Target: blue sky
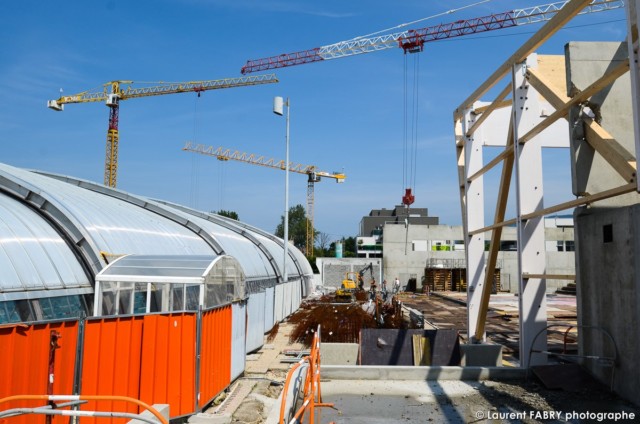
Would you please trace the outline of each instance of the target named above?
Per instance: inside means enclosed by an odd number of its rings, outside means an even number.
[[[116,79],[142,82],[207,80],[238,76],[246,60],[320,47],[472,4],[474,0],[430,1],[351,1],[147,0],[45,1],[23,0],[3,3],[3,24],[0,28],[0,93],[1,161],[10,165],[45,170],[102,183],[109,108],[100,103],[67,105],[63,113],[46,109],[46,100],[87,90]],[[374,209],[400,204],[403,193],[404,57],[400,48],[275,70],[279,84],[208,91],[199,98],[194,93],[132,99],[121,103],[118,188],[136,194],[173,201],[207,211],[223,209],[237,211],[241,220],[273,233],[284,211],[284,172],[232,161],[224,162],[180,150],[187,140],[285,159],[285,119],[271,113],[273,96],[291,98],[291,162],[313,164],[323,171],[343,171],[348,177],[343,185],[326,179],[315,185],[315,228],[335,238],[357,235],[360,219]],[[540,23],[428,44],[419,59],[415,207],[426,208],[444,224],[461,224],[452,118],[453,110],[540,27]],[[622,41],[627,33],[623,9],[577,18],[538,51],[543,54],[562,54],[565,42],[585,40]],[[492,0],[452,14],[410,25],[407,30],[539,4],[543,2]],[[559,202],[571,199],[568,151],[551,153],[547,192]],[[290,206],[306,203],[306,176],[290,173]]]

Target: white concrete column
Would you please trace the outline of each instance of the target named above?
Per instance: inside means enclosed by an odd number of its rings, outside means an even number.
[[[470,182],[469,178],[483,167],[482,138],[473,136],[464,138],[465,167],[464,172],[466,181],[465,186],[465,216],[466,220],[464,224],[468,232],[484,227],[484,188],[482,175]],[[467,330],[470,337],[475,331],[480,307],[482,287],[485,273],[485,237],[484,233],[466,237],[465,242],[465,250],[467,273]],[[475,117],[470,110],[466,110],[462,123],[462,131],[464,135],[473,124]],[[486,338],[483,334],[482,339]]]
[[[526,133],[540,121],[540,96],[524,77],[527,66],[537,67],[537,58],[534,53],[523,63],[514,65],[512,70],[513,84],[513,101],[515,153],[518,257],[520,329],[520,366],[544,364],[548,361],[546,355],[540,354],[529,355],[530,349],[547,351],[546,332],[547,319],[546,312],[546,280],[539,278],[525,278],[526,274],[545,274],[546,260],[544,224],[544,216],[523,220],[521,216],[543,209],[542,144],[540,135],[523,145],[518,143],[518,136]],[[533,346],[534,337],[542,331]]]

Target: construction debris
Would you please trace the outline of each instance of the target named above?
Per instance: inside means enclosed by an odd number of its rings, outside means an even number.
[[[401,304],[393,299],[387,302],[383,301],[381,295],[376,295],[372,300],[359,300],[349,303],[341,303],[335,302],[335,297],[331,295],[326,295],[317,300],[303,302],[298,311],[289,318],[289,322],[295,326],[289,338],[291,342],[299,342],[309,347],[315,331],[321,324],[323,342],[332,343],[359,343],[360,331],[367,328],[377,328],[398,329],[419,328],[404,318],[401,309]],[[363,291],[355,292],[356,299],[365,298],[370,294]]]

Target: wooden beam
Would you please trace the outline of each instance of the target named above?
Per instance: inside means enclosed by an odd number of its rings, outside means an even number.
[[[497,102],[497,103],[493,109],[499,109],[507,107],[509,107],[513,104],[511,99],[501,101]],[[493,102],[492,104],[487,105],[476,108],[473,111],[478,114],[483,113],[491,107],[493,106]]]
[[[485,227],[474,230],[469,231],[468,234],[470,236],[487,232],[499,227],[502,227],[511,225],[515,225],[517,221],[515,218],[513,218],[506,221],[504,221]]]
[[[500,106],[502,100],[508,95],[511,90],[511,83],[509,83],[499,94],[489,106],[482,112],[479,110],[484,108],[479,108],[474,111],[477,113],[483,113],[469,129],[466,134],[467,137],[471,137],[477,128],[489,117],[492,112]],[[509,105],[513,102],[509,101],[507,105]]]
[[[527,69],[526,77],[532,85],[557,110],[541,122],[519,139],[519,143],[523,144],[530,140],[559,119],[567,116],[570,108],[583,102],[612,83],[618,78],[629,70],[629,62],[627,61],[620,64],[572,98],[568,98],[553,88],[549,81],[548,81],[534,69]]]
[[[635,157],[629,152],[599,124],[587,116],[582,116],[585,126],[585,132],[586,140],[590,146],[600,154],[625,181],[635,181],[636,171]],[[595,94],[614,81],[628,70],[628,61],[613,69],[610,73],[592,84],[573,99],[569,98],[548,83],[540,73],[533,69],[527,69],[528,79],[533,87],[556,109],[555,115],[566,115],[570,107],[580,103]],[[550,117],[519,139],[520,143],[526,142],[537,134],[537,129],[544,123],[548,121]]]
[[[530,214],[523,215],[520,219],[526,220],[541,216],[547,215],[576,207],[594,203],[598,201],[629,193],[635,190],[635,183],[630,183],[619,187],[591,195],[582,197],[581,198],[566,202],[537,211]],[[500,222],[486,227],[473,230],[468,232],[468,235],[471,236],[489,231],[498,227],[502,227],[515,224],[517,221],[515,217],[506,221]]]
[[[596,122],[592,119],[585,116],[583,119],[585,123],[585,134],[586,140],[614,169],[621,176],[628,182],[635,181],[636,173],[636,159],[605,130]]]
[[[565,280],[576,281],[576,275],[560,274],[535,274],[523,273],[522,276],[523,279],[538,279],[561,280]]]
[[[503,227],[497,227],[492,230],[488,259],[485,269],[484,284],[482,288],[482,292],[474,336],[475,340],[482,340],[485,330],[486,319],[489,306],[490,297],[497,261]],[[512,154],[505,157],[502,170],[497,202],[494,217],[494,224],[504,221],[510,186],[514,166],[514,155]],[[514,148],[514,136],[513,119],[511,118],[509,126],[509,134],[507,142],[506,150],[510,150]]]
[[[570,201],[553,206],[528,214],[523,215],[520,219],[526,220],[566,210],[579,206],[585,205],[609,198],[614,197],[631,192],[635,190],[635,182],[591,195],[586,196]]]
[[[501,153],[488,163],[482,168],[468,178],[469,183],[474,180],[490,170],[506,158],[513,155],[513,149],[508,147],[501,152]]]
[[[521,62],[560,29],[591,2],[591,0],[571,0],[551,19],[537,32],[529,39],[510,57],[476,90],[458,107],[454,113],[454,118],[458,119],[463,116],[464,110],[469,108],[477,100],[496,84],[510,71],[513,64]]]

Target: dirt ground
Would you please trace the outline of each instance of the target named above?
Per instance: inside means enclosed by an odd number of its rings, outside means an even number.
[[[574,392],[547,389],[533,380],[529,382],[519,382],[509,383],[488,381],[480,384],[476,394],[453,401],[461,406],[466,413],[467,423],[476,422],[567,423],[610,422],[615,421],[607,419],[598,420],[598,413],[627,413],[630,418],[621,422],[637,422],[636,418],[640,419],[640,409],[623,400],[603,387],[585,389]],[[575,418],[568,418],[575,413],[579,414]],[[490,420],[491,414],[496,418]],[[515,413],[510,418],[509,413]]]

